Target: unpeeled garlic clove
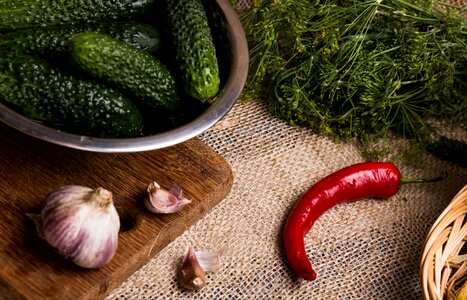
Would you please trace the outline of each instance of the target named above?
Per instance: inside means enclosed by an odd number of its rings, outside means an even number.
[[[172,213],[176,212],[182,209],[187,204],[191,203],[191,200],[186,199],[183,195],[181,188],[175,183],[169,191],[162,188],[157,182],[153,181],[147,186],[144,202],[148,210],[155,213],[161,213],[165,214]]]
[[[182,264],[178,272],[178,279],[181,285],[186,288],[192,290],[199,290],[203,288],[206,284],[206,276],[205,272],[200,265],[194,251],[192,247],[190,247],[182,262]]]
[[[194,251],[193,247],[190,247],[186,255],[184,256],[182,264],[178,272],[178,279],[181,285],[188,289],[195,290],[201,290],[206,284],[206,273],[209,272],[218,270],[220,266],[220,257],[227,251],[227,247],[224,247],[216,251]]]

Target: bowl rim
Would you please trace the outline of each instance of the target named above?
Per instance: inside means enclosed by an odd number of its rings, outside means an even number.
[[[231,66],[229,76],[218,97],[217,102],[192,121],[174,129],[149,136],[130,138],[99,138],[79,135],[48,127],[24,116],[11,109],[4,104],[0,102],[0,121],[30,136],[59,145],[76,149],[94,152],[119,153],[148,151],[172,146],[184,142],[201,134],[222,119],[232,108],[240,96],[245,84],[248,72],[249,55],[247,42],[244,30],[236,12],[227,0],[214,0],[224,15],[227,25],[232,57]]]

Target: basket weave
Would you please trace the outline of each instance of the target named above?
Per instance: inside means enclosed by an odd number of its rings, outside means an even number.
[[[453,299],[457,290],[467,278],[467,261],[466,256],[462,255],[463,247],[467,237],[467,222],[466,218],[467,210],[467,186],[466,184],[452,200],[433,225],[428,234],[421,260],[420,271],[422,288],[425,299],[435,300],[448,299]]]

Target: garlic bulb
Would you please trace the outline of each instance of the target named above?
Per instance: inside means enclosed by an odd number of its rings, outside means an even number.
[[[144,202],[148,210],[155,213],[173,213],[178,211],[182,209],[187,204],[191,203],[191,200],[186,199],[183,195],[181,188],[175,183],[169,191],[161,188],[157,182],[153,181],[147,186]]]
[[[99,268],[107,264],[113,257],[116,252],[118,241],[118,234],[120,227],[120,219],[113,203],[113,197],[111,192],[101,187],[95,189],[74,185],[67,185],[54,190],[47,198],[42,208],[40,217],[35,221],[40,236],[63,255],[78,265],[85,268]]]

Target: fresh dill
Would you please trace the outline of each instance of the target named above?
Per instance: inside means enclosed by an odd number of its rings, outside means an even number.
[[[438,117],[465,125],[467,115],[467,20],[461,16],[467,9],[434,0],[261,0],[253,2],[252,7],[240,13],[250,47],[250,72],[243,98],[266,98],[272,113],[294,124],[310,127],[322,134],[342,139],[355,138],[361,141],[387,137],[389,132],[395,132],[422,145],[427,144],[433,130],[428,118]]]

